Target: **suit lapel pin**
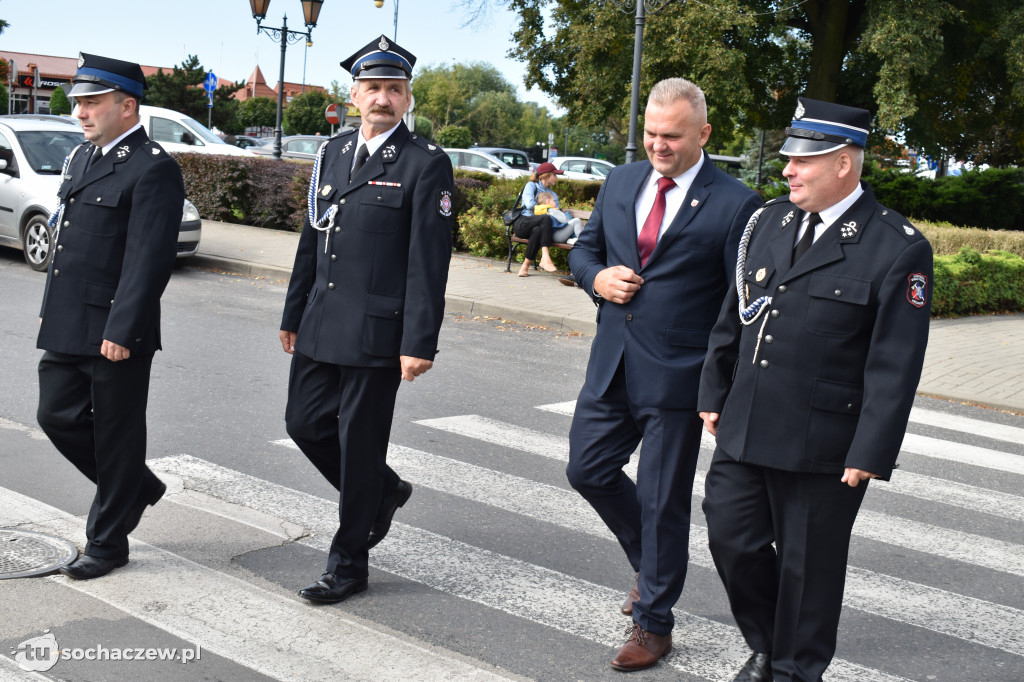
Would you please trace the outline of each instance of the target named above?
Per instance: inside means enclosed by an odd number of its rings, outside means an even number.
[[[699,204],[699,200],[695,198],[690,202],[691,207],[695,207]]]
[[[857,233],[858,227],[856,221],[851,221],[842,224],[840,231],[841,237],[845,239],[855,236]]]
[[[789,224],[792,220],[794,216],[794,211],[790,210],[784,217],[781,224],[784,227]]]

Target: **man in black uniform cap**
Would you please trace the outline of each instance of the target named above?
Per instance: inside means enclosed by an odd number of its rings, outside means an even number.
[[[69,156],[58,193],[60,206],[51,220],[55,230],[55,245],[42,305],[37,346],[45,351],[39,365],[40,393],[37,420],[58,450],[96,485],[96,494],[88,517],[85,554],[60,571],[73,578],[87,579],[101,576],[128,562],[128,534],[138,525],[145,506],[157,503],[167,488],[146,466],[146,411],[151,364],[160,344],[159,301],[173,268],[184,199],[183,179],[177,163],[157,144],[150,141],[140,122],[139,106],[147,84],[138,64],[82,53],[70,95],[87,140]]]
[[[887,480],[893,472],[921,373],[929,328],[933,253],[926,239],[901,216],[878,203],[860,178],[870,119],[868,111],[801,97],[781,153],[790,156],[785,171],[792,193],[769,203],[752,217],[741,244],[735,282],[712,332],[697,404],[708,431],[717,436],[717,447],[706,478],[705,510],[712,555],[727,591],[735,620],[754,653],[734,680],[745,682],[820,680],[834,655],[852,528],[870,478]]]
[[[451,245],[453,175],[450,160],[440,148],[411,133],[401,119],[411,104],[410,79],[415,57],[382,35],[341,63],[355,78],[350,97],[362,116],[360,129],[334,136],[321,147],[311,180],[308,208],[287,293],[280,334],[283,350],[292,355],[285,423],[290,437],[340,494],[340,525],[332,543],[325,573],[299,594],[315,602],[336,603],[367,588],[368,550],[387,535],[395,511],[407,501],[413,488],[385,464],[397,390],[402,379],[410,381],[431,368],[442,321]]]

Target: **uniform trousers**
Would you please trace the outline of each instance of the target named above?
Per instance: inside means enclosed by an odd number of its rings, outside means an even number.
[[[522,215],[516,219],[513,228],[517,237],[528,240],[524,256],[527,260],[535,261],[540,247],[549,247],[552,242],[552,221],[551,216],[543,215]]]
[[[570,432],[570,451],[567,475],[569,482],[591,505],[617,538],[638,578],[639,599],[633,605],[633,619],[643,629],[658,635],[669,635],[674,625],[672,610],[683,589],[687,568],[692,489],[701,438],[702,423],[694,409],[670,409],[639,406],[630,400],[626,388],[624,361],[621,362],[608,389],[600,396],[585,382],[578,399]],[[642,438],[643,444],[635,483],[622,471]]]
[[[711,553],[730,600],[731,610],[747,643],[756,652],[771,654],[775,682],[819,682],[835,652],[852,528],[868,485],[865,481],[853,489],[841,481],[841,473],[823,474],[785,471],[740,463],[718,448],[706,476],[704,511],[706,515]]]
[[[320,472],[339,492],[339,528],[331,544],[327,571],[346,578],[365,578],[368,574],[368,536],[380,503],[395,490],[400,477],[385,463],[397,391],[402,378],[398,367],[352,367],[319,362],[295,351],[291,365],[286,413],[286,428],[290,437]]]
[[[152,355],[133,354],[126,360],[112,362],[101,356],[63,354],[45,351],[39,363],[39,399],[37,421],[59,452],[96,485],[96,493],[87,519],[85,555],[103,559],[119,559],[128,556],[129,548],[124,523],[132,507],[153,497],[161,482],[146,465],[146,414]]]

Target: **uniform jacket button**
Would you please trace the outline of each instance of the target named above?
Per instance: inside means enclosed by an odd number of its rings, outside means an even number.
[[[66,227],[70,226],[70,222],[71,221],[65,220],[63,224],[64,227]]]
[[[834,292],[837,297],[841,296],[842,292],[842,290],[840,289],[836,289]]]
[[[780,285],[777,290],[779,294],[787,292],[787,286],[785,285]]]
[[[57,252],[63,252],[64,248],[63,245],[58,245],[57,250]]]
[[[633,317],[634,316],[630,313],[631,314],[627,314],[625,319],[628,321],[632,321]]]
[[[334,290],[335,288],[335,284],[333,283],[329,283],[328,285],[328,289],[330,290]]]
[[[341,198],[339,202],[340,205],[344,205],[346,203],[346,199],[345,198]]]
[[[853,403],[850,403],[847,405],[847,409],[852,410],[853,410],[855,406],[854,405]]]
[[[61,272],[57,269],[56,268],[53,272],[53,276],[55,277],[59,277],[60,273]]]
[[[764,337],[764,339],[765,343],[769,344],[773,343],[774,339],[772,335],[768,335]]]
[[[76,200],[73,196],[69,201],[69,204],[74,204]]]
[[[334,231],[337,233],[339,233],[341,229],[340,226],[336,226]]]
[[[330,258],[331,262],[335,262],[337,259],[337,258],[336,254],[331,254],[331,256]]]
[[[779,317],[780,313],[781,312],[777,309],[773,309],[770,313],[771,317],[775,318]]]
[[[770,363],[769,362],[769,361],[762,359],[759,364],[763,368],[768,368]]]

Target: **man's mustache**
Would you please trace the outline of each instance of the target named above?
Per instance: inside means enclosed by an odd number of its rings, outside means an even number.
[[[391,107],[387,106],[375,106],[371,108],[370,113],[379,113],[393,115],[394,111]]]

